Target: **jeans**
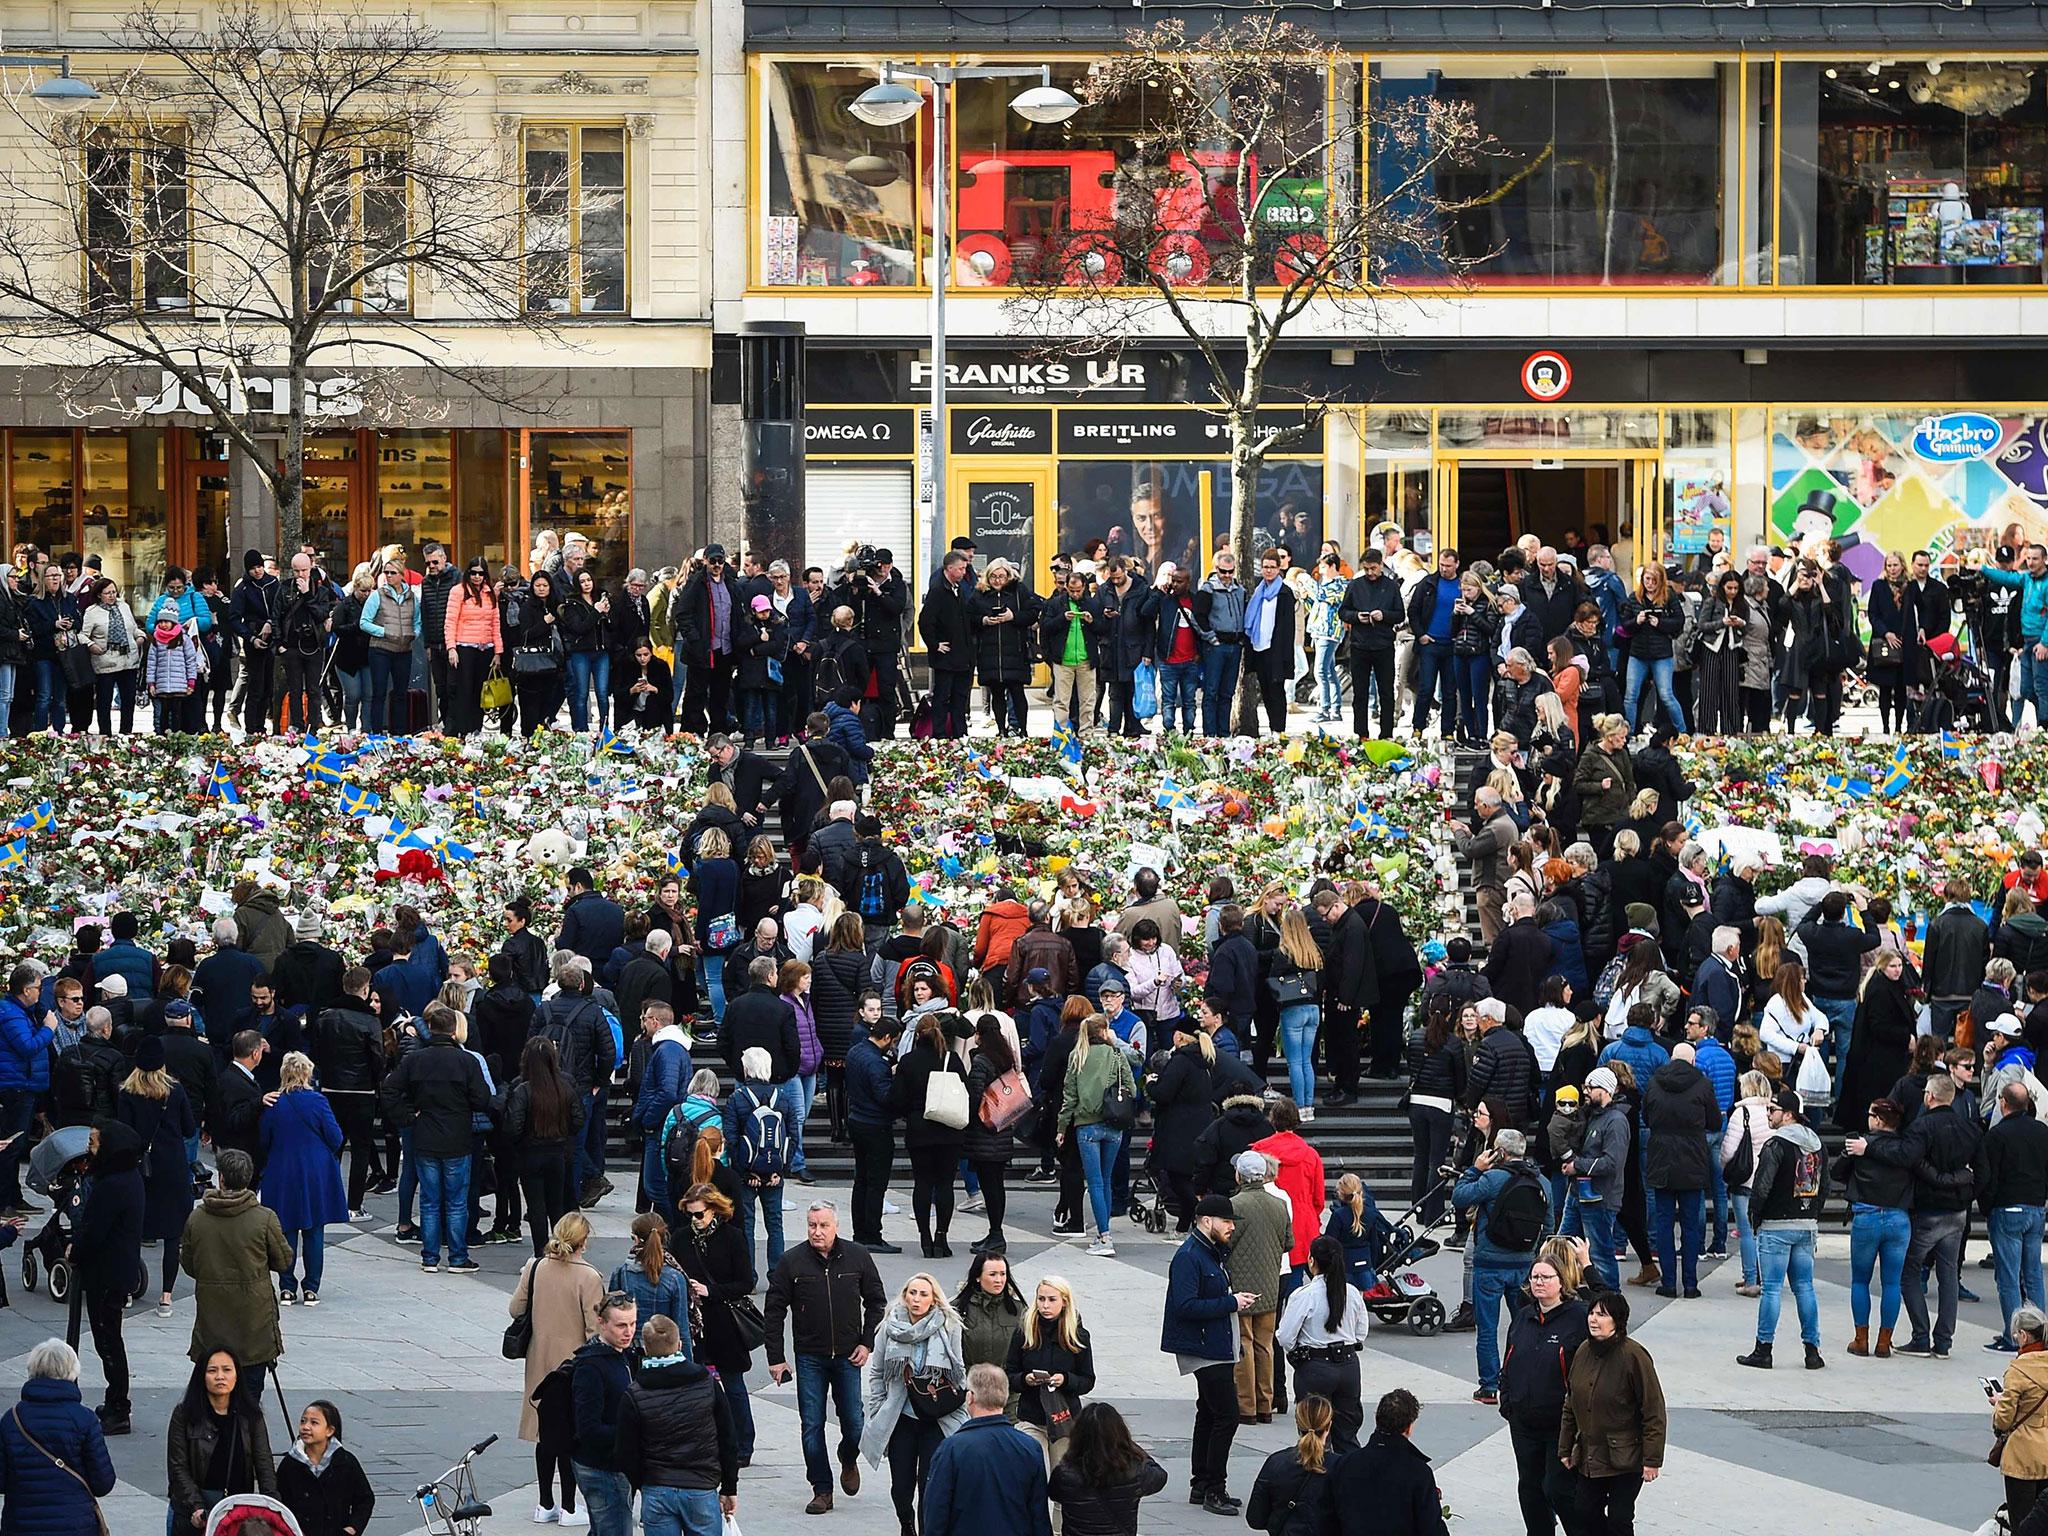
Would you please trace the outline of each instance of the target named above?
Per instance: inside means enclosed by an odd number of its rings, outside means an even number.
[[[2000,1337],[2010,1338],[2010,1318],[2023,1302],[2043,1307],[2043,1275],[2041,1261],[2044,1207],[2035,1205],[1997,1207],[1989,1213],[1986,1224],[1991,1242],[1999,1301]]]
[[[579,1194],[581,1186],[604,1176],[605,1168],[607,1127],[605,1117],[606,1085],[601,1084],[591,1090],[584,1129],[578,1151]]]
[[[369,685],[363,712],[363,726],[370,731],[402,731],[407,720],[401,712],[401,723],[392,722],[392,710],[405,711],[411,673],[411,653],[386,650],[373,644],[369,649],[364,670]]]
[[[2037,660],[2034,653],[2041,637],[2022,641],[2019,691],[2013,701],[2013,730],[2018,731],[2028,700],[2034,703],[2036,726],[2048,727],[2048,661]]]
[[[643,1536],[721,1536],[723,1521],[719,1493],[710,1489],[684,1489],[649,1485],[642,1488],[640,1495]]]
[[[292,1281],[297,1270],[300,1253],[304,1253],[303,1290],[310,1294],[320,1291],[324,1268],[324,1227],[286,1233],[287,1245],[292,1257],[292,1263],[284,1274],[282,1290],[289,1295],[292,1291]]]
[[[1426,727],[1432,698],[1438,699],[1440,710],[1440,732],[1453,731],[1456,718],[1456,661],[1448,641],[1423,643],[1419,638],[1416,645],[1417,673],[1413,727],[1419,733]]]
[[[1665,1287],[1681,1285],[1687,1290],[1697,1290],[1697,1269],[1704,1223],[1703,1194],[1700,1190],[1652,1190],[1651,1221]],[[1680,1239],[1674,1244],[1673,1227],[1674,1219],[1680,1226]],[[1679,1279],[1679,1264],[1682,1259],[1683,1280]]]
[[[781,1183],[757,1186],[749,1183],[742,1185],[742,1208],[746,1238],[751,1253],[756,1236],[756,1210],[757,1204],[765,1218],[767,1236],[767,1263],[771,1267],[778,1262],[784,1251],[783,1201],[785,1186]]]
[[[1454,673],[1457,684],[1459,728],[1469,739],[1485,741],[1492,688],[1491,655],[1454,657]]]
[[[1914,1211],[1911,1216],[1912,1236],[1906,1259],[1904,1301],[1914,1344],[1931,1343],[1937,1350],[1946,1352],[1952,1342],[1960,1285],[1959,1266],[1966,1214],[1959,1211]],[[1926,1269],[1932,1264],[1937,1282],[1939,1311],[1930,1327],[1926,1295]]]
[[[1874,1267],[1881,1276],[1880,1327],[1888,1331],[1895,1326],[1902,1301],[1901,1279],[1911,1236],[1911,1219],[1907,1210],[1856,1203],[1852,1208],[1850,1275],[1850,1297],[1853,1323],[1858,1329],[1868,1327],[1870,1310],[1870,1278]]]
[[[1734,1212],[1743,1284],[1760,1284],[1760,1272],[1756,1238],[1750,1219],[1750,1191],[1731,1192],[1730,1199]]]
[[[65,727],[68,683],[59,660],[43,659],[35,663],[35,701],[31,727],[34,731],[47,727],[62,731]],[[75,728],[82,728],[84,722],[73,722]]]
[[[1712,1228],[1705,1250],[1711,1253],[1724,1253],[1729,1222],[1729,1198],[1720,1157],[1721,1134],[1718,1130],[1706,1133],[1710,1182],[1704,1216]]]
[[[1413,1149],[1411,1200],[1420,1203],[1420,1217],[1425,1224],[1433,1225],[1442,1213],[1446,1197],[1443,1191],[1434,1187],[1439,1183],[1438,1169],[1444,1165],[1449,1155],[1454,1126],[1453,1117],[1449,1111],[1434,1106],[1410,1104],[1409,1112]]]
[[[807,1478],[814,1493],[831,1493],[833,1486],[833,1470],[826,1453],[825,1416],[828,1388],[839,1419],[840,1436],[836,1457],[842,1465],[856,1460],[864,1422],[860,1371],[845,1356],[798,1353],[793,1359],[800,1423],[800,1437]]]
[[[1757,1238],[1762,1269],[1762,1288],[1756,1328],[1756,1341],[1767,1344],[1774,1341],[1784,1284],[1789,1280],[1794,1294],[1802,1342],[1817,1346],[1820,1341],[1819,1307],[1814,1287],[1815,1234],[1809,1231],[1773,1228],[1759,1232]]]
[[[1123,1135],[1121,1131],[1100,1123],[1076,1126],[1075,1135],[1099,1234],[1106,1239],[1109,1234],[1112,1216],[1111,1173]]]
[[[714,1022],[722,1024],[726,1001],[724,982],[724,953],[707,951],[700,957],[699,974],[705,985],[714,1016]]]
[[[8,728],[19,671],[18,665],[13,663],[0,663],[0,739],[8,735]]]
[[[412,1158],[420,1186],[422,1263],[438,1264],[445,1235],[450,1262],[459,1265],[469,1261],[468,1242],[470,1158],[467,1154],[444,1158]]]
[[[1633,733],[1637,726],[1639,696],[1646,679],[1653,680],[1656,692],[1672,725],[1682,733],[1686,728],[1685,716],[1673,689],[1674,661],[1670,656],[1648,662],[1632,656],[1629,661],[1625,685],[1624,712]]]
[[[592,1536],[631,1536],[633,1497],[631,1485],[623,1474],[597,1469],[579,1461],[572,1460],[579,1490],[583,1496],[589,1518]]]
[[[120,734],[132,734],[138,671],[132,668],[112,673],[97,673],[94,678],[95,699],[98,729],[101,735],[111,734],[111,707],[118,696]]]
[[[1232,712],[1241,674],[1243,649],[1242,644],[1220,642],[1211,646],[1202,661],[1203,675],[1202,714],[1203,734],[1216,738],[1229,734]]]
[[[1582,1202],[1577,1207],[1584,1235],[1589,1248],[1591,1265],[1606,1289],[1619,1290],[1621,1282],[1618,1262],[1614,1253],[1616,1212],[1606,1204],[1586,1204]]]
[[[1182,732],[1189,734],[1195,733],[1198,697],[1203,663],[1199,660],[1178,663],[1165,663],[1160,668],[1161,713],[1160,726],[1162,731],[1170,729],[1178,706]]]
[[[804,1143],[804,1128],[816,1096],[818,1072],[792,1077],[779,1086],[778,1093],[789,1129],[789,1167],[792,1173],[802,1173],[808,1171]]]
[[[366,665],[354,671],[345,670],[337,665],[335,673],[342,699],[342,725],[345,730],[354,731],[366,722],[364,716],[368,671]]]
[[[1525,1284],[1528,1271],[1526,1266],[1507,1267],[1475,1264],[1473,1278],[1473,1300],[1476,1323],[1476,1346],[1479,1386],[1482,1391],[1498,1390],[1500,1375],[1500,1360],[1498,1350],[1498,1332],[1500,1303]],[[1470,1247],[1477,1244],[1476,1234],[1470,1241]]]
[[[739,690],[739,709],[743,733],[750,739],[769,740],[779,732],[780,693],[778,689],[772,688],[747,688]]]
[[[1342,685],[1339,667],[1341,639],[1317,639],[1316,644],[1315,673],[1317,681],[1319,710],[1324,714],[1334,718],[1340,712],[1342,701]]]
[[[589,728],[589,690],[595,686],[598,724],[601,729],[609,724],[610,686],[610,654],[600,651],[572,651],[566,656],[567,670],[568,701],[572,728],[579,733]]]
[[[1311,1001],[1282,1007],[1279,1017],[1279,1032],[1287,1066],[1291,1093],[1297,1105],[1313,1107],[1315,1076],[1313,1053],[1320,1020],[1320,1005]]]
[[[1835,999],[1812,996],[1810,1001],[1828,1020],[1830,1027],[1826,1045],[1833,1057],[1833,1087],[1837,1100],[1841,1096],[1845,1080],[1857,1004],[1855,998]]]

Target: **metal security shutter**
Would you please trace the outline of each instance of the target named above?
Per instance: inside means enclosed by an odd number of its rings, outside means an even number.
[[[893,551],[898,569],[907,572],[911,564],[914,490],[913,472],[909,464],[809,468],[806,477],[806,565],[818,565],[829,574],[842,564],[848,543],[866,543]]]

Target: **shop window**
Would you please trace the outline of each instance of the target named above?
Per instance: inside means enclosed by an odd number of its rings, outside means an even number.
[[[122,310],[143,307],[159,311],[186,309],[191,301],[191,239],[187,157],[181,135],[164,129],[141,143],[107,132],[93,134],[85,144],[84,227],[86,297],[93,306]]]
[[[536,536],[547,528],[561,536],[580,531],[596,546],[591,560],[601,581],[610,588],[622,581],[630,561],[631,478],[629,432],[533,432],[529,434],[528,469],[530,527]]]
[[[1655,409],[1548,408],[1532,405],[1511,410],[1445,409],[1438,416],[1439,441],[1445,448],[1469,450],[1551,449],[1656,449],[1660,424]]]
[[[624,314],[627,304],[627,135],[622,125],[529,126],[524,132],[525,220],[525,277],[528,304],[531,309],[569,315]]]
[[[305,449],[305,473],[302,491],[302,541],[311,545],[321,566],[340,581],[354,568],[350,528],[360,468],[357,439],[351,432],[308,437]],[[292,550],[277,550],[280,570],[287,568]]]
[[[2044,204],[2048,204],[2048,88],[2039,67],[2004,63],[1884,63],[1861,61],[1784,64],[1779,259],[1781,283],[1934,286],[2041,283]]]
[[[450,548],[454,540],[452,434],[446,430],[381,431],[376,438],[376,490],[380,545],[402,544],[417,569],[423,544],[430,539]]]
[[[1414,58],[1382,61],[1371,68],[1371,100],[1392,105],[1421,100],[1468,105],[1485,144],[1469,164],[1442,166],[1420,189],[1442,206],[1436,215],[1446,258],[1470,265],[1467,278],[1478,285],[1603,285],[1702,284],[1721,280],[1724,95],[1737,90],[1733,66],[1682,60],[1613,64],[1596,58],[1488,60]],[[1383,141],[1373,146],[1373,176],[1382,196],[1412,177],[1415,145]],[[1385,273],[1393,281],[1430,282],[1444,275],[1413,249],[1384,252]],[[1386,222],[1429,215],[1422,205],[1404,211],[1395,201]]]
[[[9,438],[9,474],[10,550],[29,543],[49,554],[58,554],[74,548],[74,440],[71,432],[42,433],[15,431]]]
[[[771,285],[836,286],[912,286],[920,283],[921,168],[929,141],[929,110],[904,123],[881,129],[865,124],[851,114],[850,103],[875,80],[866,72],[806,61],[766,64],[763,73],[766,125],[761,194],[763,211],[761,281]]]
[[[85,432],[80,503],[83,508],[83,553],[101,556],[103,573],[118,581],[124,592],[145,601],[161,590],[168,557],[168,526],[164,469],[164,433],[162,429]]]
[[[1682,560],[1701,569],[1711,569],[1719,553],[1726,552],[1732,562],[1740,562],[1740,552],[1734,549],[1734,445],[1731,412],[1724,410],[1674,410],[1667,413],[1665,448],[1662,461],[1666,484],[1666,504],[1671,552]]]
[[[331,301],[346,312],[404,314],[411,309],[411,267],[402,261],[409,241],[407,149],[395,146],[366,147],[353,153],[354,168],[344,179],[333,166],[334,185],[316,201],[309,278],[315,303]]]
[[[1064,124],[1031,124],[1009,109],[1022,81],[964,80],[957,89],[956,229],[951,281],[960,286],[1003,286],[1050,282],[1085,257],[1086,231],[1115,227],[1119,249],[1150,240],[1153,265],[1194,286],[1208,278],[1236,281],[1214,264],[1243,247],[1245,211],[1236,206],[1237,151],[1227,139],[1159,165],[1143,163],[1146,127],[1155,115],[1148,91],[1126,92],[1113,101],[1091,104]],[[1259,162],[1298,157],[1325,137],[1326,77],[1322,70],[1283,70],[1271,146],[1253,161],[1250,198],[1273,241],[1259,240],[1278,263],[1296,239],[1314,239],[1327,209],[1328,167],[1316,162],[1273,186],[1260,180]],[[1086,67],[1055,64],[1052,81],[1079,96],[1088,88]],[[1135,194],[1154,198],[1154,210],[1133,212],[1128,199]],[[1097,280],[1114,283],[1120,275],[1104,268]],[[1265,271],[1259,281],[1274,282],[1277,272]]]
[[[1100,561],[1119,553],[1134,558],[1148,575],[1165,562],[1202,573],[1212,564],[1206,554],[1229,537],[1234,494],[1229,463],[1181,460],[1125,462],[1069,460],[1060,463],[1058,479],[1058,548]],[[1254,550],[1284,543],[1296,563],[1313,563],[1323,537],[1323,469],[1319,462],[1271,461],[1262,470],[1258,486]]]
[[[457,504],[454,548],[460,564],[480,555],[494,572],[514,556],[510,541],[508,510],[506,434],[500,430],[458,430],[455,434]]]

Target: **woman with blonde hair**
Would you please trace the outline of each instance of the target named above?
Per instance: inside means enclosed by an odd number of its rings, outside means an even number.
[[[279,1303],[292,1306],[301,1297],[295,1276],[301,1254],[304,1258],[303,1297],[308,1306],[317,1305],[324,1266],[324,1226],[348,1221],[346,1197],[338,1159],[345,1138],[326,1096],[312,1087],[313,1063],[303,1052],[287,1052],[281,1064],[279,1090],[273,1103],[261,1113],[260,1134],[264,1157],[260,1188],[262,1204],[275,1213],[294,1261],[281,1280]]]
[[[1552,1266],[1560,1281],[1563,1293],[1567,1297],[1582,1296],[1590,1270],[1588,1245],[1585,1238],[1554,1235],[1544,1241],[1538,1252],[1538,1258]]]
[[[1066,1434],[1055,1432],[1068,1427],[1097,1382],[1091,1337],[1080,1320],[1071,1283],[1058,1274],[1043,1275],[1035,1288],[1033,1303],[1011,1345],[1005,1365],[1017,1411],[1017,1427],[1037,1441],[1046,1454],[1048,1473],[1064,1459],[1068,1447]],[[1064,1416],[1064,1427],[1054,1421]]]
[[[1750,1215],[1751,1182],[1757,1156],[1772,1133],[1767,1116],[1776,1092],[1773,1080],[1764,1070],[1745,1070],[1737,1080],[1737,1101],[1732,1105],[1719,1150],[1726,1184],[1735,1215],[1741,1272],[1737,1293],[1747,1296],[1761,1295],[1759,1252]],[[1762,1059],[1775,1060],[1767,1052]]]
[[[1689,728],[1674,689],[1675,645],[1686,625],[1686,605],[1672,590],[1661,562],[1647,561],[1638,569],[1635,594],[1621,604],[1621,620],[1631,631],[1629,658],[1624,688],[1624,712],[1632,736],[1637,726],[1639,699],[1645,681],[1652,681],[1670,726],[1682,734]]]
[[[1305,1123],[1314,1120],[1315,1088],[1314,1049],[1321,1016],[1321,970],[1325,958],[1313,938],[1299,908],[1291,903],[1283,907],[1279,917],[1279,944],[1271,962],[1268,985],[1275,995],[1279,1010],[1278,1035],[1287,1066],[1291,1093]]]
[[[162,1267],[158,1317],[170,1317],[182,1235],[195,1199],[189,1148],[197,1143],[199,1123],[184,1087],[168,1072],[163,1039],[147,1036],[137,1043],[133,1068],[118,1088],[114,1117],[135,1132],[143,1148],[142,1171],[144,1190],[141,1237],[161,1243]]]
[[[519,1437],[537,1446],[535,1460],[539,1490],[534,1523],[567,1523],[563,1517],[575,1515],[576,1486],[571,1461],[574,1422],[567,1403],[550,1394],[546,1405],[536,1404],[534,1394],[546,1377],[596,1333],[606,1292],[603,1280],[583,1257],[592,1231],[587,1217],[573,1209],[556,1222],[543,1256],[528,1262],[507,1306],[509,1317],[530,1316],[531,1338],[524,1360],[524,1382]],[[553,1504],[552,1490],[557,1473],[562,1483],[562,1505]]]
[[[1116,1253],[1110,1240],[1112,1172],[1126,1132],[1105,1122],[1104,1101],[1114,1095],[1135,1095],[1135,1081],[1108,1019],[1099,1013],[1089,1015],[1081,1025],[1063,1081],[1056,1135],[1057,1143],[1063,1146],[1070,1137],[1077,1145],[1097,1229],[1097,1240],[1088,1251],[1092,1256],[1113,1257]]]
[[[964,1424],[966,1368],[962,1351],[960,1324],[933,1275],[921,1271],[906,1281],[881,1323],[867,1364],[860,1452],[877,1468],[887,1456],[892,1497],[901,1531],[911,1536],[920,1528],[922,1494],[933,1457],[943,1439]]]
[[[1245,1524],[1270,1536],[1330,1536],[1338,1524],[1330,1499],[1328,1474],[1335,1421],[1333,1404],[1322,1396],[1310,1395],[1299,1399],[1295,1412],[1296,1444],[1271,1452],[1258,1473],[1244,1511]]]

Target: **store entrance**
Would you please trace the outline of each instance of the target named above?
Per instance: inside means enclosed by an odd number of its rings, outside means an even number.
[[[1576,530],[1586,543],[1614,543],[1616,528],[1622,524],[1624,477],[1619,463],[1538,461],[1527,463],[1468,462],[1458,465],[1458,546],[1467,559],[1491,559],[1524,535],[1532,534],[1547,545],[1562,547],[1566,530]]]

